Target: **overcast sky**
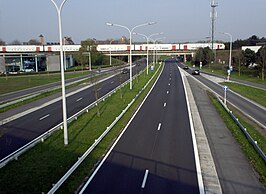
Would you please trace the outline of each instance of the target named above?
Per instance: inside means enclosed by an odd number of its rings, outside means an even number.
[[[70,36],[76,44],[88,38],[96,38],[97,40],[116,39],[124,35],[129,38],[129,33],[123,28],[106,26],[105,22],[109,22],[123,25],[131,28],[139,24],[154,21],[158,23],[156,25],[141,27],[135,31],[148,35],[159,32],[164,32],[165,40],[163,41],[168,43],[173,42],[177,43],[187,41],[193,42],[202,40],[211,35],[210,0],[67,0],[62,10],[63,36]],[[0,0],[0,38],[8,43],[17,40],[23,42],[38,38],[41,33],[47,42],[59,42],[57,11],[50,0]],[[253,35],[261,37],[266,37],[266,0],[216,0],[219,5],[216,9],[218,15],[215,26],[215,39],[228,41],[228,37],[218,32],[227,32],[232,34],[234,40],[239,39],[245,39]],[[134,36],[134,40],[141,40],[141,38]],[[54,0],[60,4],[62,0]]]

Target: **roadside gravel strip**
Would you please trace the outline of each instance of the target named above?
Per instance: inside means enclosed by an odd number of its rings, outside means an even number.
[[[57,98],[56,98],[45,103],[41,105],[27,110],[14,115],[4,119],[0,121],[0,125],[2,125],[12,121],[18,118],[35,111],[49,105],[61,100],[62,99],[61,96]],[[68,97],[79,92],[84,90],[93,86],[93,84],[91,84],[74,91],[67,94],[66,97]],[[107,77],[99,81],[99,83],[100,83],[117,75],[118,74],[114,74],[112,75]]]

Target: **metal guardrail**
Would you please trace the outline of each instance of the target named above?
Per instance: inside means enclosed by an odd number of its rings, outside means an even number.
[[[55,132],[59,130],[59,129],[63,129],[63,122],[62,122],[51,129],[39,136],[30,142],[26,144],[17,150],[10,154],[4,158],[0,160],[0,168],[4,167],[6,164],[13,160],[18,160],[18,158],[19,156],[33,147],[37,144],[44,141],[46,139]],[[95,106],[100,102],[104,100],[108,97],[110,96],[118,90],[126,85],[129,81],[128,79],[127,81],[126,81],[114,89],[97,100],[74,115],[72,116],[67,119],[67,122],[70,123],[74,120],[78,120],[76,119],[82,114]],[[132,77],[134,78],[138,75],[136,75]]]
[[[223,107],[233,119],[239,127],[249,141],[253,146],[255,149],[259,154],[266,164],[266,156],[265,154],[259,146],[257,142],[257,141],[254,140],[248,132],[246,128],[241,124],[237,117],[233,114],[231,110],[228,109],[228,108],[218,96],[217,97],[217,98],[220,103]]]
[[[155,76],[160,68],[158,68],[156,72],[149,80],[145,85],[131,101],[127,106],[120,114],[106,129],[99,137],[99,138],[95,140],[95,141],[84,154],[80,157],[79,157],[77,161],[67,172],[57,183],[53,185],[52,189],[48,192],[48,194],[52,194],[56,192],[58,189],[69,177],[79,166],[86,158],[96,147],[108,133],[122,117],[127,111],[135,101],[140,95],[147,87],[152,80]],[[144,69],[143,73],[145,71]],[[125,83],[124,86],[126,85]]]

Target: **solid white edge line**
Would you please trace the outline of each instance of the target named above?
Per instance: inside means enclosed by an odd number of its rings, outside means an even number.
[[[149,170],[147,169],[146,168],[145,173],[142,184],[141,188],[144,189],[145,187],[148,176]]]
[[[185,85],[183,76],[184,76],[183,72],[181,72],[179,67],[177,66],[179,71],[181,75],[182,83],[183,81],[183,86],[186,98],[187,107],[189,116],[190,126],[192,138],[194,152],[196,168],[197,172],[198,183],[199,189],[200,194],[205,194],[205,192],[203,182],[201,167],[200,163],[198,150],[197,145],[195,134],[195,131],[192,119],[192,116],[190,107],[188,99],[187,91]]]
[[[160,73],[150,90],[138,108],[129,121],[121,133],[116,140],[107,153],[95,170],[90,177],[83,187],[79,193],[80,194],[81,194],[85,191],[87,187],[90,183],[99,170],[110,154],[124,133],[127,129],[130,124],[133,120],[140,109],[144,103],[155,86],[163,71],[164,67],[164,64]]]

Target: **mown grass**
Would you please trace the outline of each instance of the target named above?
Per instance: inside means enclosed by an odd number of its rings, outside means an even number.
[[[14,76],[0,77],[0,95],[29,88],[36,87],[42,85],[48,84],[60,81],[61,80],[61,76],[58,72],[57,74],[47,74],[20,76]],[[65,74],[65,79],[69,79],[82,76],[89,75],[90,72],[86,71],[82,72],[77,72],[69,73]]]
[[[100,135],[113,121],[122,111],[138,92],[145,84],[154,72],[150,72],[149,76],[146,76],[144,72],[138,80],[138,83],[134,80],[133,90],[129,90],[128,86],[125,87],[120,91],[110,97],[103,102],[99,104],[101,115],[99,118],[97,115],[97,108],[93,108],[87,113],[81,116],[77,121],[70,124],[68,129],[69,135],[69,146],[63,146],[63,132],[59,131],[54,134],[43,143],[39,144],[29,151],[20,157],[18,161],[13,161],[6,166],[0,169],[0,187],[1,193],[36,193],[47,192],[52,188],[52,184],[56,183],[77,160],[94,142]],[[126,114],[112,130],[97,148],[93,151],[82,165],[62,188],[59,193],[73,193],[89,174],[115,138],[128,121],[139,104],[145,96],[144,92]],[[121,100],[121,93],[123,94],[123,98]],[[147,92],[152,82],[145,92]]]
[[[228,86],[230,90],[232,90],[245,97],[252,100],[265,107],[266,107],[266,90],[256,88],[240,84],[236,83],[228,82],[224,83],[220,83],[227,86]]]
[[[244,154],[245,154],[249,161],[252,166],[258,174],[259,174],[261,183],[265,186],[266,186],[266,164],[262,158],[260,156],[241,130],[230,116],[218,101],[215,97],[209,94],[209,96],[213,104],[216,108],[221,117],[232,134],[239,144]],[[254,140],[258,142],[258,144],[263,151],[266,152],[266,138],[256,130],[254,129],[257,128],[253,126],[244,120],[246,119],[241,115],[234,113],[234,114],[239,120],[242,124],[244,126],[248,129],[247,130]]]

